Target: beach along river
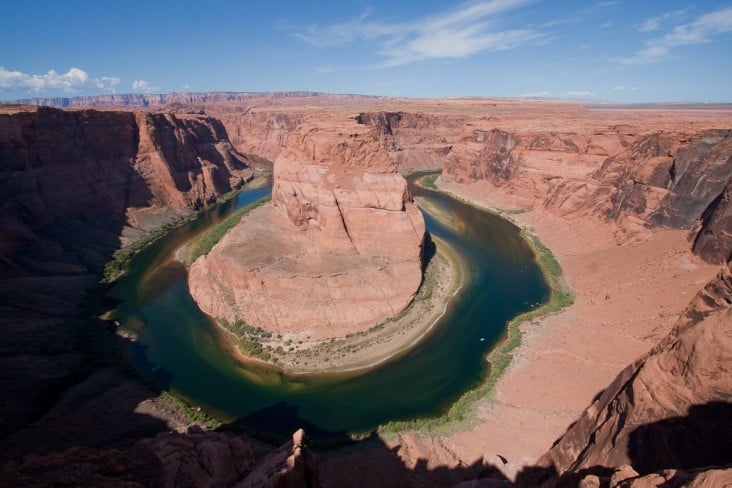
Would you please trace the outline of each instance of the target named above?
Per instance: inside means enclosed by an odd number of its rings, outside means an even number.
[[[233,200],[208,211],[197,220],[179,227],[140,253],[131,263],[130,272],[116,283],[108,295],[118,303],[112,315],[126,329],[135,331],[138,339],[130,344],[129,360],[143,375],[222,420],[271,435],[288,437],[297,427],[304,427],[312,437],[338,438],[349,433],[366,432],[387,421],[439,415],[466,391],[479,385],[489,370],[484,356],[501,338],[508,320],[543,303],[550,293],[530,247],[522,238],[518,228],[506,220],[445,195],[415,185],[418,175],[408,177],[411,193],[425,203],[425,208],[439,208],[440,219],[423,210],[428,231],[448,244],[465,263],[466,283],[433,332],[410,352],[365,373],[289,377],[267,367],[240,364],[224,350],[225,338],[211,320],[200,311],[188,292],[186,267],[175,259],[175,251],[190,238],[232,212],[268,194],[270,188],[246,189]]]

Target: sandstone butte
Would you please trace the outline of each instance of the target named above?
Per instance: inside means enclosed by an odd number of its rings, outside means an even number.
[[[564,103],[477,99],[426,100],[290,93],[282,94],[188,94],[124,96],[40,101],[69,107],[96,106],[104,110],[64,110],[4,107],[0,111],[3,201],[0,209],[3,342],[1,357],[3,479],[29,485],[44,472],[51,480],[67,477],[71,466],[80,483],[104,482],[139,472],[145,459],[157,480],[164,471],[181,480],[201,480],[202,472],[226,487],[256,473],[260,484],[276,470],[265,466],[266,452],[251,459],[236,440],[213,433],[184,433],[190,422],[154,391],[110,367],[98,366],[84,341],[77,307],[82,291],[94,282],[110,253],[156,223],[214,198],[238,172],[245,176],[259,161],[283,159],[311,129],[327,125],[329,138],[369,129],[400,171],[429,168],[443,171],[438,186],[476,204],[510,211],[516,223],[539,235],[561,263],[576,303],[561,313],[522,324],[523,341],[490,398],[479,399],[470,428],[450,435],[408,431],[321,459],[317,465],[297,460],[298,440],[279,452],[304,486],[440,486],[578,486],[725,486],[730,483],[730,432],[732,297],[729,262],[732,254],[732,112],[728,106],[586,107]],[[297,205],[268,210],[291,228]],[[157,432],[174,429],[179,437],[154,437]],[[142,130],[171,136],[146,138]],[[207,180],[203,168],[222,177]]]
[[[286,145],[274,164],[272,203],[249,214],[206,255],[199,258],[190,268],[189,283],[192,296],[206,314],[232,323],[240,319],[251,325],[279,334],[289,340],[318,340],[340,337],[367,329],[399,314],[413,300],[422,278],[422,251],[425,234],[424,219],[409,194],[406,182],[374,136],[374,129],[353,122],[335,127],[305,124],[288,136]]]

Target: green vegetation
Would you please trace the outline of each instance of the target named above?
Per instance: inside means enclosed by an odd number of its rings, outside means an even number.
[[[567,289],[563,279],[563,272],[560,264],[556,259],[551,250],[544,245],[538,237],[523,230],[522,235],[531,245],[537,257],[537,260],[544,274],[544,276],[551,290],[551,296],[548,302],[540,310],[544,312],[540,315],[545,315],[549,313],[554,313],[574,303],[574,297],[571,292]],[[537,317],[531,316],[523,320],[532,320]],[[537,311],[529,312],[529,314],[537,312]]]
[[[110,260],[105,265],[101,282],[107,284],[114,282],[127,271],[131,259],[142,250],[167,234],[172,230],[186,223],[193,221],[210,208],[209,206],[173,220],[152,230],[131,244],[115,252]],[[268,196],[237,211],[219,224],[217,228],[232,218],[233,223],[223,230],[203,254],[206,254],[221,237],[228,230],[236,224],[244,214],[269,200]],[[223,203],[232,199],[241,192],[241,189],[236,189],[223,194],[217,199],[216,204]],[[250,184],[257,183],[267,176],[266,172],[257,179]]]
[[[430,174],[425,176],[421,178],[419,182],[421,186],[427,189],[435,191],[439,191],[439,190],[435,183],[437,179],[440,175],[440,173]]]
[[[236,211],[211,228],[202,236],[198,240],[190,255],[189,262],[192,263],[201,256],[207,255],[214,246],[230,229],[237,225],[243,216],[254,209],[267,203],[272,197],[266,196]]]
[[[262,344],[263,340],[271,339],[274,334],[261,328],[252,326],[238,318],[233,324],[224,319],[221,319],[217,321],[223,328],[233,334],[236,339],[236,343],[240,350],[246,355],[253,358],[258,358],[266,361],[272,359],[272,353],[274,352],[271,347]]]
[[[194,408],[184,399],[172,393],[165,391],[161,392],[161,398],[181,412],[192,422],[206,427],[210,429],[215,429],[221,426],[222,422],[211,417],[207,414],[199,407]]]
[[[105,264],[102,280],[103,283],[111,283],[125,273],[132,258],[139,252],[177,227],[194,219],[198,216],[198,212],[178,218],[151,231],[133,243],[128,246],[118,250],[113,254],[112,259]]]
[[[379,432],[386,436],[406,430],[418,430],[434,434],[446,434],[469,428],[475,420],[475,409],[478,401],[492,394],[496,383],[513,359],[513,352],[521,343],[520,323],[533,321],[543,316],[556,313],[573,304],[574,298],[564,282],[562,267],[550,250],[536,236],[523,229],[521,235],[532,246],[538,263],[551,290],[549,300],[541,306],[517,316],[507,324],[505,337],[488,356],[489,370],[485,379],[480,385],[464,394],[440,417],[420,418],[404,421],[393,421],[379,427]]]

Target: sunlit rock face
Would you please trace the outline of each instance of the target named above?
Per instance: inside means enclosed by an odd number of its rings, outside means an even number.
[[[422,249],[425,232],[424,220],[408,192],[407,185],[370,129],[354,122],[350,126],[304,125],[290,135],[286,147],[275,162],[272,203],[249,214],[217,244],[211,252],[193,264],[189,278],[191,293],[206,314],[232,322],[238,319],[270,331],[302,338],[320,339],[340,336],[366,329],[400,313],[413,299],[422,279]]]

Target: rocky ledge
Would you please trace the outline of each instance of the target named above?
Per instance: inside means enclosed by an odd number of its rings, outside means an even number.
[[[216,245],[209,254],[198,259],[191,268],[189,278],[191,294],[204,312],[213,317],[232,323],[240,320],[292,340],[319,340],[338,337],[370,328],[403,311],[414,298],[422,279],[422,252],[425,235],[424,220],[408,191],[407,185],[370,128],[352,122],[349,126],[330,127],[326,124],[305,124],[288,137],[287,146],[275,162],[272,204],[260,208],[249,214]]]

